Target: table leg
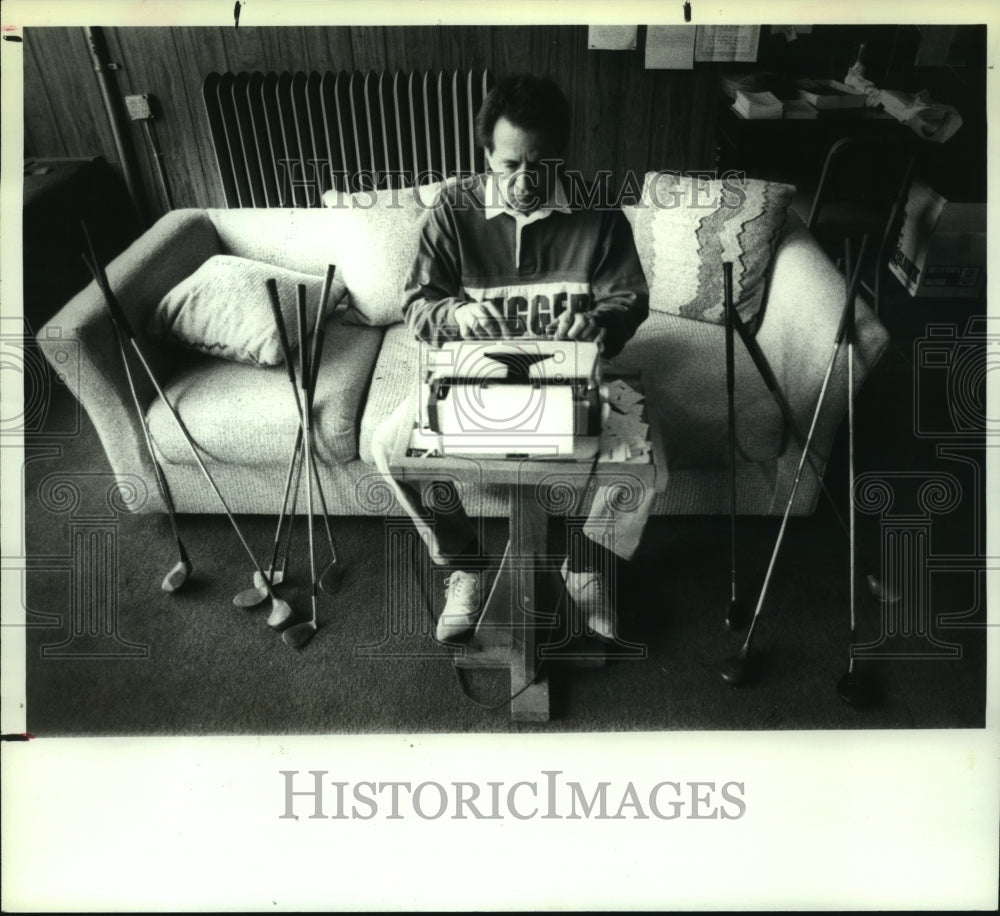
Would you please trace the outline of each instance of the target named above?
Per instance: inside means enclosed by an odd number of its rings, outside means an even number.
[[[511,557],[528,569],[528,574],[515,577],[521,587],[512,604],[511,686],[512,690],[511,714],[513,719],[521,721],[548,721],[550,713],[549,685],[544,673],[539,674],[538,636],[543,624],[538,602],[538,570],[534,564],[534,559],[548,554],[547,536],[548,520],[547,514],[534,496],[534,488],[511,485],[509,489],[510,501],[510,539],[509,550]]]
[[[548,516],[534,498],[533,487],[509,486],[510,506],[510,537],[475,633],[464,652],[456,656],[456,665],[468,668],[480,667],[508,669],[511,677],[511,717],[518,721],[549,721],[549,688],[543,673],[536,676],[539,661],[538,634],[552,622],[540,613],[536,580],[541,573],[536,558],[546,555]]]

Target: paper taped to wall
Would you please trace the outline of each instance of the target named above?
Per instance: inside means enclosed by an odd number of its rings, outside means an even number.
[[[759,25],[727,25],[723,26],[697,26],[694,57],[697,62],[755,62],[757,58],[760,29]]]
[[[645,69],[693,69],[696,26],[654,26],[647,26],[645,53]]]

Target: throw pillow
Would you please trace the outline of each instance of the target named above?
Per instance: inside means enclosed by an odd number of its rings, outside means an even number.
[[[266,284],[267,279],[275,279],[291,349],[295,351],[299,342],[297,319],[297,285],[306,286],[307,323],[310,333],[314,325],[324,278],[229,255],[215,255],[168,293],[155,308],[147,329],[150,337],[171,340],[212,356],[259,366],[274,366],[285,362]],[[346,288],[338,270],[328,305],[328,313],[343,298]]]
[[[421,221],[447,182],[405,188],[358,192],[349,196],[337,191],[329,191],[323,196],[326,207],[346,207],[348,216],[339,253],[339,266],[350,294],[350,305],[344,317],[345,321],[376,326],[390,325],[402,320],[402,305],[405,282],[417,254]]]
[[[752,332],[759,328],[768,273],[795,188],[790,185],[754,179],[727,178],[711,180],[665,172],[647,172],[640,203],[622,207],[633,229],[637,250],[649,285],[650,308],[688,318],[720,324],[724,323],[724,298],[723,261],[733,263],[733,298],[739,315]]]

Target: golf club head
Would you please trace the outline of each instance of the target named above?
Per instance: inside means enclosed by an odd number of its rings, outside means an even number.
[[[287,645],[296,649],[300,649],[306,645],[312,638],[318,630],[317,624],[311,620],[306,622],[293,625],[284,630],[282,634],[282,641]]]
[[[289,626],[293,613],[291,606],[285,601],[279,598],[275,597],[272,603],[272,609],[267,620],[267,624],[272,628],[279,631],[284,629]]]
[[[326,568],[321,575],[319,581],[319,587],[325,592],[329,594],[334,594],[340,588],[344,574],[344,567],[334,559]]]
[[[740,631],[744,630],[749,622],[750,616],[750,610],[746,603],[737,598],[729,601],[725,621],[726,627],[731,631]]]
[[[262,603],[267,597],[267,592],[265,588],[261,587],[253,587],[244,590],[236,594],[233,599],[233,604],[242,608],[252,608]]]
[[[284,569],[283,565],[275,569],[270,569],[267,571],[272,587],[284,582]],[[259,571],[255,571],[253,575],[254,586],[258,589],[262,590],[265,598],[267,594],[266,586],[263,575]]]
[[[738,654],[725,660],[720,670],[720,675],[724,681],[734,686],[737,686],[745,682],[747,674],[748,660],[748,651],[745,645]]]
[[[895,603],[899,601],[901,597],[898,592],[887,586],[877,577],[873,574],[866,575],[866,583],[870,593],[877,599],[884,603]]]
[[[191,564],[184,560],[180,560],[168,573],[164,578],[161,584],[162,590],[166,592],[171,593],[181,588],[188,578],[192,570]]]
[[[838,680],[837,687],[838,696],[849,705],[859,708],[867,708],[875,705],[877,698],[877,691],[876,686],[870,678],[856,670],[850,670]]]

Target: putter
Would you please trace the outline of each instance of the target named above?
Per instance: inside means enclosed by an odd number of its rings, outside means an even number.
[[[758,599],[746,636],[738,653],[725,661],[720,672],[723,680],[735,686],[744,683],[747,673],[752,637],[761,614],[793,504],[801,478],[831,376],[846,330],[848,313],[857,294],[861,272],[860,267],[869,237],[864,235],[858,262],[852,276],[848,265],[848,292],[843,312],[805,442],[783,515],[782,520]]]
[[[730,630],[741,629],[746,625],[748,615],[746,605],[738,599],[737,586],[736,520],[737,504],[736,471],[735,385],[734,348],[734,315],[732,262],[723,262],[725,326],[726,370],[728,437],[728,457],[730,481],[730,597],[725,620],[726,625]]]
[[[269,621],[273,618],[277,624],[288,620],[292,614],[290,606],[274,594],[269,581],[263,572],[222,494],[204,463],[192,438],[156,378],[136,338],[129,322],[111,290],[105,271],[99,263],[91,264],[85,256],[84,261],[92,273],[102,293],[113,322],[128,341],[158,395],[173,417],[201,471],[220,502],[229,521],[242,545],[249,555],[256,569],[260,572],[272,602],[272,609]]]
[[[804,448],[805,437],[758,342],[749,332],[738,313],[734,310],[732,317],[734,326],[771,395],[780,409],[786,424],[799,447]],[[878,576],[872,572],[873,565],[862,552],[860,556],[866,569],[866,584],[871,594],[876,598],[886,603],[893,603],[900,600],[900,594],[884,585]],[[848,526],[838,508],[811,454],[808,463],[838,523],[845,534],[849,536]]]
[[[314,511],[312,463],[310,376],[310,368],[306,345],[306,287],[300,284],[297,288],[297,312],[299,341],[301,398],[299,402],[304,438],[304,460],[306,467],[308,532],[311,584],[311,620],[291,625],[282,635],[282,641],[294,648],[301,648],[310,641],[317,630],[317,613],[318,583],[316,573],[313,523]]]
[[[855,515],[854,493],[855,489],[854,442],[854,378],[853,369],[856,328],[854,303],[852,299],[848,306],[846,337],[848,361],[848,471],[850,559],[849,564],[850,600],[850,634],[848,670],[837,682],[837,694],[848,704],[861,708],[872,706],[875,700],[875,690],[871,680],[855,667],[856,620]],[[850,264],[850,243],[845,240],[845,263]]]
[[[177,548],[179,559],[161,582],[161,589],[171,594],[181,588],[191,574],[193,568],[185,546],[180,536],[176,518],[176,512],[162,468],[155,454],[145,415],[139,400],[130,366],[127,357],[123,334],[117,322],[113,322],[117,344],[122,361],[131,396],[139,419],[146,448],[153,466],[158,488],[167,510],[170,525]],[[83,256],[85,262],[90,272],[96,276],[98,261],[86,224],[81,223],[88,250]]]

